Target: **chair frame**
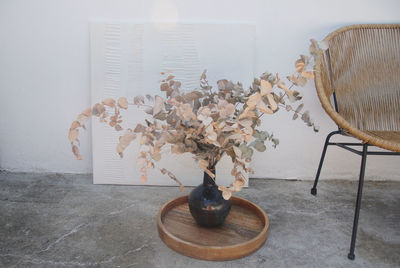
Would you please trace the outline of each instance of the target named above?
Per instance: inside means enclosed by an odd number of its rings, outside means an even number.
[[[316,72],[316,83],[317,91],[323,107],[332,119],[335,121],[338,126],[338,130],[329,133],[326,138],[318,168],[312,189],[311,190],[311,194],[315,196],[317,193],[317,186],[327,149],[329,145],[334,145],[361,156],[361,162],[357,195],[355,209],[350,248],[348,255],[348,259],[352,260],[356,259],[354,254],[361,204],[363,186],[364,180],[367,155],[400,155],[400,144],[388,143],[379,139],[370,136],[366,133],[359,130],[350,125],[339,113],[335,91],[333,89],[333,94],[334,110],[323,89],[323,85],[321,79],[318,75],[319,69],[319,61],[317,57],[315,72]],[[382,28],[393,27],[400,28],[400,25],[353,25],[341,28],[327,36],[325,40],[329,39],[337,34],[351,29],[362,28]],[[331,137],[338,134],[348,136],[350,135],[360,140],[360,143],[338,142],[330,142]],[[378,146],[389,151],[368,151],[369,146]],[[360,147],[361,145],[362,149],[358,150],[352,147]]]

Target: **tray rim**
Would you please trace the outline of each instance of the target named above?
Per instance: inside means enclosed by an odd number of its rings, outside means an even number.
[[[210,246],[198,245],[175,236],[164,226],[162,219],[167,213],[170,210],[174,207],[185,203],[188,199],[188,195],[184,195],[173,199],[163,204],[158,213],[157,220],[157,226],[159,235],[162,241],[169,247],[175,251],[187,256],[205,260],[231,260],[244,257],[256,251],[264,244],[267,239],[269,227],[269,218],[264,210],[254,203],[246,199],[234,196],[232,196],[233,204],[238,204],[245,203],[249,204],[252,208],[248,208],[259,217],[261,221],[263,221],[264,225],[261,231],[253,238],[244,242],[233,245],[225,246]],[[203,255],[198,252],[192,253],[189,252],[178,245],[174,245],[175,243],[169,243],[168,239],[190,247],[193,249],[198,249],[203,250],[210,254]],[[239,252],[230,256],[227,253],[236,249],[242,249],[246,249],[244,252]],[[253,248],[247,249],[248,245],[253,245]]]

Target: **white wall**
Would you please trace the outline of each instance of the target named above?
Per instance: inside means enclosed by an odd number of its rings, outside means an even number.
[[[345,0],[328,1],[318,0],[291,1],[287,0],[273,1],[217,1],[213,0],[191,1],[127,1],[37,0],[33,1],[1,0],[0,6],[0,169],[15,171],[87,173],[92,171],[90,136],[87,131],[81,138],[84,161],[78,161],[73,158],[67,139],[69,124],[79,112],[90,104],[89,69],[89,20],[94,19],[128,19],[147,20],[158,19],[165,20],[217,22],[236,21],[255,22],[257,27],[256,40],[256,70],[258,75],[267,70],[287,74],[293,70],[293,63],[299,54],[307,52],[310,38],[322,39],[327,34],[340,26],[357,23],[395,23],[400,21],[400,2],[396,0],[355,1]],[[290,115],[283,113],[279,118],[266,118],[265,125],[282,141],[278,149],[257,155],[253,163],[255,177],[294,178],[310,179],[314,176],[326,134],[336,128],[321,108],[313,86],[305,90],[304,102],[322,128],[319,134],[314,134],[311,129],[304,127],[301,122],[290,122]],[[351,178],[357,175],[359,170],[359,157],[333,147],[328,153],[323,177],[336,178]],[[367,179],[400,179],[398,173],[399,157],[371,157],[367,161]]]

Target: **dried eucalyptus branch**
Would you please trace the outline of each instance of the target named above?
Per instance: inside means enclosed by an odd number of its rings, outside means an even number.
[[[216,177],[211,171],[225,153],[231,157],[234,166],[231,173],[235,180],[229,187],[219,187],[225,199],[229,199],[233,192],[240,191],[246,182],[245,174],[252,171],[249,166],[255,149],[260,152],[266,151],[266,141],[271,142],[274,148],[279,144],[279,140],[267,132],[257,129],[261,124],[260,117],[265,114],[272,115],[279,111],[279,107],[285,107],[287,111],[294,111],[293,119],[297,118],[299,113],[306,124],[314,127],[314,131],[319,131],[309,116],[309,111],[302,113],[303,103],[294,109],[287,102],[293,103],[301,100],[302,96],[298,91],[292,90],[292,86],[304,86],[308,79],[313,79],[313,71],[307,69],[310,62],[308,58],[302,55],[295,63],[295,72],[286,78],[291,82],[291,86],[287,87],[277,74],[265,73],[259,78],[255,78],[252,85],[248,90],[244,90],[242,84],[226,80],[217,81],[218,91],[213,91],[207,80],[206,71],[200,76],[200,88],[185,93],[181,88],[181,83],[170,72],[162,74],[165,78],[160,81],[160,90],[165,93],[165,98],[158,95],[154,96],[136,96],[131,103],[124,96],[116,100],[108,98],[81,113],[70,127],[69,136],[73,152],[77,159],[82,159],[79,150],[79,128],[85,128],[85,124],[90,117],[94,116],[117,131],[122,131],[123,118],[120,112],[132,105],[139,107],[146,113],[152,116],[152,120],[145,120],[145,124],[139,124],[127,129],[120,137],[116,149],[117,153],[122,157],[125,150],[135,138],[141,146],[137,162],[141,172],[141,181],[145,182],[147,178],[147,169],[154,168],[162,155],[162,149],[166,148],[175,154],[192,153],[199,167],[211,177]],[[159,168],[161,172],[177,182],[183,191],[183,185],[172,173],[164,168]]]

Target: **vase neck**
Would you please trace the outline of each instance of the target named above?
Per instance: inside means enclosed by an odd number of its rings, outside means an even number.
[[[211,186],[215,185],[215,177],[214,179],[209,176],[206,172],[204,172],[203,183],[204,186]],[[210,170],[215,176],[215,169],[209,169]]]

